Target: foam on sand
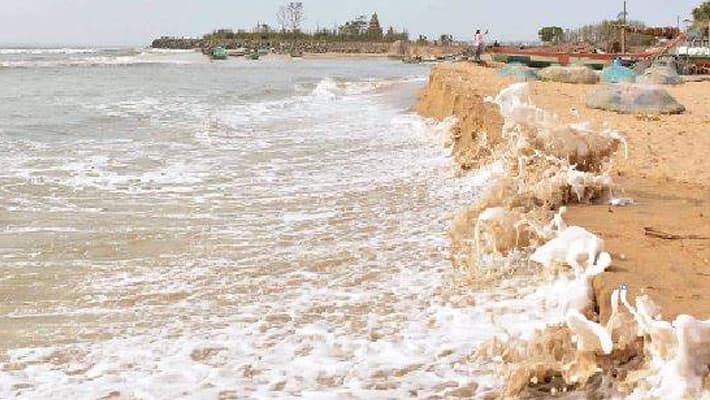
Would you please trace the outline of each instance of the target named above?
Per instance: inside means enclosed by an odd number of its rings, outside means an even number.
[[[542,273],[550,280],[540,288],[544,306],[555,311],[546,328],[526,340],[513,336],[495,339],[479,350],[479,358],[500,357],[505,361],[501,373],[507,377],[503,396],[513,397],[574,390],[596,396],[639,399],[643,398],[676,399],[707,397],[708,343],[710,339],[710,321],[700,321],[683,314],[672,323],[654,319],[654,308],[646,297],[638,297],[636,307],[631,307],[626,300],[626,288],[622,287],[612,293],[612,314],[605,326],[598,323],[590,281],[613,263],[611,255],[604,251],[604,240],[582,227],[567,225],[563,218],[566,208],[562,205],[578,202],[606,202],[617,205],[630,203],[614,196],[614,183],[607,173],[613,154],[624,141],[622,135],[608,130],[596,131],[588,124],[562,125],[555,116],[533,105],[529,100],[525,83],[510,86],[488,101],[498,105],[504,120],[501,143],[490,156],[503,166],[501,175],[495,177],[493,184],[467,212],[474,215],[475,225],[468,266],[471,273],[482,280],[507,276],[526,263],[519,258],[520,253],[529,254],[529,260],[542,266]],[[630,313],[620,311],[619,300]],[[560,210],[552,216],[549,210],[556,208]]]
[[[561,233],[562,237],[552,243],[537,255],[541,258],[551,258],[547,264],[551,263],[558,253],[552,249],[558,242],[565,249],[568,245],[567,241],[575,242],[574,246],[579,246],[576,237],[583,233],[577,228],[562,229],[561,213],[549,224],[549,220],[553,217],[549,211],[571,202],[608,201],[613,197],[613,180],[604,172],[610,167],[610,157],[624,140],[620,134],[610,131],[597,132],[588,124],[562,124],[556,116],[537,107],[530,102],[527,83],[518,83],[510,86],[488,101],[497,105],[504,120],[502,132],[490,146],[493,150],[487,159],[500,165],[499,173],[493,177],[491,185],[466,212],[474,216],[475,226],[472,250],[467,257],[467,266],[478,275],[489,275],[490,271],[485,271],[489,256],[504,256],[516,249],[533,249]],[[593,263],[597,254],[587,248],[588,264]],[[580,269],[575,260],[574,269]]]

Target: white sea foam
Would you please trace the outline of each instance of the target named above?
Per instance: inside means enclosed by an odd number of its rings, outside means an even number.
[[[0,49],[0,55],[57,55],[80,54],[89,54],[98,52],[100,50],[92,48],[7,48],[5,49]]]
[[[36,293],[38,300],[11,313],[16,320],[67,321],[49,332],[38,329],[37,336],[49,347],[12,349],[0,372],[0,398],[99,398],[118,391],[126,398],[237,398],[360,398],[451,397],[453,390],[477,383],[476,398],[481,398],[501,388],[500,359],[476,359],[477,346],[493,338],[528,338],[548,323],[562,321],[560,291],[570,288],[566,280],[547,282],[536,276],[513,278],[490,290],[474,291],[450,271],[447,231],[452,214],[471,203],[490,179],[504,172],[501,161],[462,178],[453,174],[447,131],[456,121],[433,122],[388,104],[378,93],[404,83],[398,80],[354,82],[325,78],[314,89],[286,98],[205,106],[189,99],[136,96],[82,105],[95,113],[153,128],[149,133],[117,138],[94,137],[48,143],[0,139],[7,158],[0,160],[0,198],[17,222],[0,240],[17,240],[25,233],[35,243],[13,242],[16,247],[3,262],[21,272],[33,267],[39,273],[63,273],[66,281]],[[57,298],[58,292],[74,296],[70,302]],[[179,123],[164,116],[180,115]]]
[[[42,227],[57,227],[56,221],[41,222],[30,231],[20,223],[3,238],[24,230],[48,250],[30,259],[17,252],[6,261],[17,267],[69,264],[84,271],[72,280],[78,299],[69,306],[54,298],[13,313],[14,319],[94,317],[97,323],[79,322],[77,332],[66,326],[55,332],[74,344],[35,349],[13,349],[9,356],[15,368],[0,371],[0,397],[37,399],[64,396],[93,399],[117,391],[129,398],[211,398],[221,392],[260,398],[324,397],[387,398],[440,395],[476,382],[478,397],[498,388],[497,361],[470,362],[477,345],[497,335],[526,337],[555,311],[541,306],[534,288],[516,280],[490,292],[476,293],[452,283],[445,232],[452,213],[471,202],[491,172],[454,177],[450,149],[441,144],[453,122],[435,123],[388,105],[376,94],[398,82],[351,82],[324,79],[314,91],[283,99],[233,104],[195,111],[207,122],[193,127],[200,135],[149,135],[129,140],[89,140],[49,145],[6,142],[7,153],[17,156],[0,175],[8,185],[29,185],[12,205],[18,214],[47,210],[48,198],[55,198],[58,220],[75,229],[63,231],[67,245],[58,250],[44,242]],[[95,111],[123,119],[172,113],[190,116],[190,105],[175,110],[163,99],[138,97],[96,106]]]
[[[64,48],[62,49],[0,49],[0,66],[8,68],[38,68],[61,67],[116,66],[163,64],[181,65],[207,62],[207,58],[193,51],[164,51],[157,49],[110,49]]]

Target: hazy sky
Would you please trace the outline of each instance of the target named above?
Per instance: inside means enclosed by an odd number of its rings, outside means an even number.
[[[146,45],[155,37],[163,35],[197,36],[219,27],[252,27],[259,20],[276,26],[276,9],[286,0],[0,0],[0,44],[56,45],[61,44],[88,45]],[[306,9],[307,27],[324,26],[331,27],[352,17],[377,11],[383,26],[407,27],[413,36],[421,33],[433,37],[448,32],[460,39],[468,39],[475,27],[482,27],[490,30],[492,38],[507,40],[534,40],[538,27],[545,25],[574,26],[616,16],[622,9],[623,0],[361,0],[303,0]],[[676,16],[686,17],[702,0],[628,0],[630,17],[644,21],[650,25],[676,25]]]

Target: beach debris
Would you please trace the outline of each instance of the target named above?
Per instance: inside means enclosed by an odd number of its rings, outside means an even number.
[[[534,69],[520,63],[510,63],[500,68],[495,72],[500,76],[508,78],[517,82],[536,81],[541,80],[537,74]]]
[[[685,111],[685,107],[677,102],[666,90],[659,87],[645,85],[622,83],[609,85],[601,87],[590,95],[587,99],[586,104],[589,108],[625,113],[660,114],[675,114]]]
[[[544,81],[581,84],[594,84],[599,82],[599,76],[590,68],[582,65],[562,66],[558,66],[554,66],[546,67],[538,72],[538,76]]]
[[[600,78],[602,82],[613,83],[617,83],[624,82],[633,83],[636,81],[637,75],[635,71],[629,68],[618,65],[613,65],[603,69]]]
[[[636,80],[638,83],[654,85],[676,85],[684,83],[683,78],[679,75],[674,67],[669,65],[654,65],[646,70],[642,75],[638,76]]]
[[[628,197],[611,197],[609,200],[609,205],[617,207],[623,207],[627,206],[632,205],[635,203],[633,199]]]
[[[693,240],[710,240],[710,237],[707,237],[694,234],[683,235],[673,234],[667,233],[656,229],[652,227],[644,227],[645,235],[657,238],[668,240],[682,240],[686,239]]]

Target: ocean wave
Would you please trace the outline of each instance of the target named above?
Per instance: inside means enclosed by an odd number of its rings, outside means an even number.
[[[0,49],[0,67],[11,68],[38,68],[61,67],[106,66],[148,65],[153,64],[171,64],[180,65],[207,61],[202,57],[190,50],[169,50],[133,48],[75,49]],[[195,53],[195,57],[191,57],[191,53]]]
[[[0,55],[55,55],[84,54],[89,54],[98,52],[106,49],[84,48],[6,48],[4,49],[0,49]]]
[[[323,99],[333,99],[344,96],[348,96],[369,94],[374,92],[399,83],[422,82],[426,80],[420,77],[414,78],[388,79],[366,79],[357,81],[341,80],[335,79],[330,77],[326,77],[316,84],[315,88],[310,93],[311,97]]]
[[[187,60],[165,59],[149,59],[133,56],[124,56],[116,57],[100,56],[98,57],[91,57],[83,59],[48,60],[36,61],[8,61],[0,62],[0,67],[9,68],[40,68],[63,67],[81,67],[104,66],[119,66],[142,65],[162,64],[183,65],[193,64],[195,62]]]

